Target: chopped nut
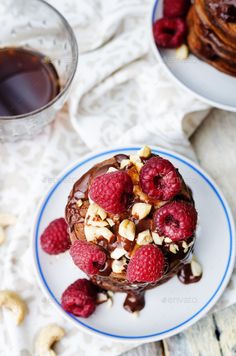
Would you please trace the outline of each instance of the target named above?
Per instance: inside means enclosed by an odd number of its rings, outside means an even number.
[[[98,221],[89,219],[87,222],[89,226],[90,225],[96,227],[105,227],[109,225],[107,221]]]
[[[107,216],[107,214],[104,209],[101,208],[101,207],[94,203],[91,203],[87,211],[85,219],[88,226],[89,225],[97,227],[104,227],[108,225],[108,222],[106,221],[105,220]]]
[[[165,239],[164,237],[164,242],[167,243],[172,243],[172,240],[170,238],[166,237]]]
[[[4,215],[4,213],[0,213],[0,226],[5,227],[12,225],[15,225],[16,221],[16,217],[14,215],[5,213]]]
[[[135,238],[135,224],[131,221],[127,219],[126,219],[122,221],[119,226],[119,231],[118,231],[120,235],[121,236],[131,241],[133,241]]]
[[[108,240],[108,241],[112,238],[113,234],[109,229],[105,227],[98,228],[99,230],[98,232],[100,235],[101,236]]]
[[[138,154],[140,157],[147,158],[151,155],[151,151],[150,147],[149,147],[145,145],[145,146],[141,148],[138,152]]]
[[[184,253],[188,253],[187,252],[189,248],[187,243],[185,242],[187,241],[183,241],[182,243],[182,247],[184,251]]]
[[[107,294],[103,293],[98,293],[97,296],[97,303],[100,304],[107,301],[108,299],[108,298]]]
[[[117,260],[126,254],[127,252],[124,248],[120,247],[116,247],[111,253],[111,258]]]
[[[113,234],[108,228],[104,227],[84,226],[84,231],[86,238],[87,241],[96,241],[97,238],[102,237],[103,237],[109,241],[110,241],[111,237],[112,239]]]
[[[106,172],[109,173],[110,173],[118,171],[115,167],[109,167],[108,171]]]
[[[137,244],[140,245],[145,245],[150,243],[154,240],[153,239],[151,235],[149,230],[145,230],[145,231],[139,233],[137,239]]]
[[[139,156],[137,155],[130,155],[130,161],[133,163],[137,170],[139,172],[143,166],[143,164]]]
[[[119,222],[120,218],[118,214],[113,216],[113,221],[116,222],[114,223]]]
[[[97,237],[98,237],[97,234],[97,230],[98,228],[90,226],[85,226],[84,229],[85,236],[87,241],[91,242],[92,241],[96,241]]]
[[[115,225],[115,222],[110,218],[105,219],[107,220],[108,224],[112,227]]]
[[[155,244],[160,245],[164,244],[163,243],[164,238],[163,236],[159,236],[159,234],[155,232],[152,232],[152,236]]]
[[[76,203],[77,206],[80,207],[84,204],[83,203],[82,199],[79,199]]]
[[[151,204],[143,203],[135,203],[132,208],[132,215],[137,217],[140,220],[144,218],[150,213],[152,206]]]
[[[189,249],[194,243],[194,241],[190,242],[192,243],[187,244],[187,242],[185,241],[182,242],[182,246],[184,249],[184,253],[188,253],[187,252]]]
[[[114,296],[114,292],[113,292],[109,290],[108,289],[107,293],[110,299],[111,298]]]
[[[133,190],[134,194],[138,196],[141,201],[148,203],[149,199],[147,195],[148,194],[143,193],[139,186],[140,185],[135,185]]]
[[[154,206],[157,210],[158,209],[166,204],[166,202],[164,201],[159,201],[155,203]]]
[[[114,260],[112,263],[112,271],[115,273],[122,273],[123,270],[124,272],[124,266],[126,265],[126,261],[124,257],[122,260]]]
[[[174,253],[175,255],[179,249],[177,245],[172,243],[171,243],[169,248],[170,252]]]
[[[111,308],[113,304],[113,302],[111,298],[108,299],[106,304],[108,308]]]
[[[0,224],[0,245],[1,245],[5,242],[6,236],[5,237],[5,232],[2,226]]]
[[[176,50],[176,58],[180,60],[184,60],[188,58],[189,53],[189,49],[187,45],[185,44],[182,45],[178,48]]]
[[[105,220],[107,216],[107,214],[104,209],[103,209],[98,205],[95,203],[91,203],[87,211],[86,217],[90,216],[95,217],[93,216],[98,216],[103,220]]]
[[[125,167],[130,165],[131,163],[132,162],[128,159],[123,159],[120,164],[120,169],[124,169]]]
[[[130,259],[133,257],[140,247],[140,244],[139,246],[136,242],[132,250],[133,251],[131,251],[126,255],[125,256]]]
[[[191,264],[191,268],[193,276],[198,277],[202,275],[202,270],[201,266],[195,258],[193,257],[190,264]]]

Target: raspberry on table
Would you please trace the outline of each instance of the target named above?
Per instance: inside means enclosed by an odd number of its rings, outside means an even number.
[[[132,181],[130,177],[126,172],[122,171],[113,172],[104,174],[95,178],[90,187],[89,191],[89,195],[91,199],[106,211],[110,213],[117,214],[122,212],[126,209],[133,191],[133,185]]]
[[[168,237],[174,241],[177,241],[187,239],[193,235],[196,228],[197,220],[197,213],[195,207],[191,204],[187,202],[178,201],[174,201],[163,206],[157,210],[154,216],[154,223],[157,230],[160,235]]]
[[[153,32],[155,41],[158,47],[167,48],[177,48],[181,46],[184,42],[187,34],[187,26],[184,20],[180,18],[163,18],[156,21],[153,26]]]
[[[104,266],[106,262],[107,256],[104,250],[99,246],[89,242],[77,240],[73,244],[70,249],[70,253],[74,263],[78,267],[84,272],[87,274],[92,275],[97,274]]]
[[[182,186],[182,182],[180,176],[174,166],[167,160],[160,157],[153,157],[148,160],[141,170],[140,177],[140,182],[143,192],[147,194],[151,198],[165,201],[170,199],[180,192]]]
[[[78,279],[65,290],[62,295],[61,300],[61,304],[63,309],[68,312],[76,316],[81,317],[87,318],[95,311],[96,307],[96,301],[97,291],[95,286],[89,280],[85,279]]]
[[[152,283],[158,281],[162,277],[164,273],[164,269],[165,261],[164,256],[161,250],[156,246],[152,244],[148,244],[139,248],[135,254],[131,259],[128,265],[127,272],[127,278],[129,282],[148,282]]]
[[[191,5],[191,0],[164,0],[163,5],[163,11],[164,17],[173,18],[181,17],[185,17]]]
[[[68,226],[64,218],[58,218],[51,222],[48,226],[44,231],[40,238],[41,248],[42,246],[43,251],[51,255],[54,255],[62,253],[66,251],[70,248],[71,244],[70,239],[68,232]]]

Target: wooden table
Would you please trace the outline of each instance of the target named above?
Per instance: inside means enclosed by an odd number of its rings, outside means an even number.
[[[231,356],[236,355],[236,304],[221,311],[211,314],[204,318],[184,332],[168,339],[163,340],[159,342],[146,344],[124,354],[121,356],[173,356],[209,356]],[[206,169],[222,189],[233,211],[234,216],[236,216],[236,114],[214,109],[209,115],[205,121],[191,138],[191,141],[196,152],[201,166]]]

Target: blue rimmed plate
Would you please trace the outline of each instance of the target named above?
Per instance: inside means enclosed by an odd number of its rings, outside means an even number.
[[[229,111],[236,112],[235,90],[236,78],[219,71],[210,65],[191,54],[189,56],[186,60],[178,60],[176,57],[175,50],[171,49],[158,49],[155,43],[152,28],[155,21],[163,16],[163,0],[154,0],[154,2],[151,13],[150,30],[150,38],[154,54],[158,61],[163,64],[163,65],[170,77],[182,87],[189,91],[201,100],[212,106]]]
[[[199,166],[180,155],[170,151],[153,147],[153,152],[158,154],[170,160],[180,171],[188,185],[192,188],[199,216],[199,226],[195,248],[195,252],[203,267],[203,277],[199,283],[188,285],[181,284],[175,276],[168,282],[154,289],[147,291],[146,296],[146,305],[137,319],[122,308],[125,295],[120,293],[115,293],[113,306],[109,309],[106,303],[99,306],[94,314],[87,319],[77,318],[65,312],[60,305],[60,298],[62,293],[68,285],[77,279],[85,276],[79,269],[74,266],[68,253],[63,254],[57,257],[47,255],[40,248],[39,239],[41,234],[51,220],[63,216],[68,195],[73,184],[78,178],[95,164],[118,153],[130,154],[136,152],[141,147],[123,147],[111,149],[101,152],[92,154],[71,166],[58,177],[57,181],[46,195],[41,204],[34,224],[33,235],[33,253],[37,277],[41,287],[56,308],[58,312],[77,326],[95,334],[125,341],[148,341],[162,339],[173,335],[185,329],[198,320],[210,310],[222,294],[230,278],[234,264],[235,256],[235,232],[233,219],[229,207],[219,189],[212,180]]]

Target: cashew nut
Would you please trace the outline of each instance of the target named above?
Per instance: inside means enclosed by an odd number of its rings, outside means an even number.
[[[6,236],[5,237],[5,232],[2,226],[0,224],[0,245],[1,245],[5,242]]]
[[[56,354],[54,350],[52,350],[52,345],[53,347],[54,343],[61,340],[65,333],[64,329],[55,324],[49,324],[49,325],[43,328],[40,332],[35,343],[35,347],[36,355],[39,356],[56,356]]]
[[[16,217],[14,215],[6,213],[0,213],[0,224],[2,227],[6,227],[12,225],[14,225],[16,222]]]
[[[12,291],[8,290],[2,290],[4,291],[0,291],[0,306],[3,306],[9,309],[15,314],[16,318],[16,324],[19,325],[24,319],[27,311],[27,307],[25,303],[21,298],[19,295]]]

